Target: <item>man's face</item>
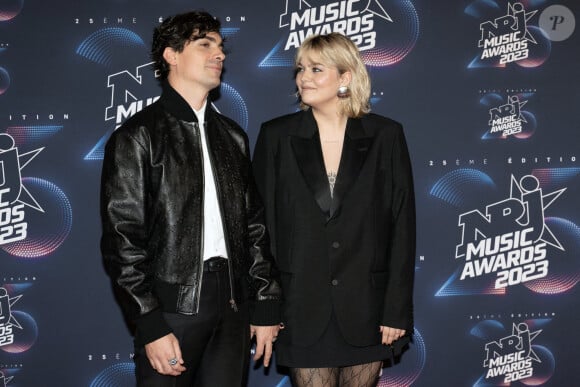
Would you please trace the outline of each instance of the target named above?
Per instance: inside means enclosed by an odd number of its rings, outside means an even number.
[[[169,49],[174,61],[171,70],[171,75],[174,80],[190,87],[200,87],[205,93],[219,86],[221,74],[225,57],[223,50],[223,42],[219,33],[215,32],[208,32],[205,37],[187,41],[182,52],[177,52]]]

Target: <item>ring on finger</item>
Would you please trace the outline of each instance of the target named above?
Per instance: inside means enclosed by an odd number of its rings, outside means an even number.
[[[173,359],[168,360],[169,365],[171,366],[175,366],[178,362],[176,358],[171,358]]]

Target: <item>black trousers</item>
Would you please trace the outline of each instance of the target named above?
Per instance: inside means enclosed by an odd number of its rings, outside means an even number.
[[[168,376],[159,374],[152,368],[146,355],[144,347],[136,348],[135,356],[137,387],[172,387],[241,386],[245,384],[248,370],[250,353],[250,341],[249,316],[247,304],[238,305],[238,312],[234,311],[229,303],[230,293],[227,264],[224,269],[219,271],[205,271],[202,283],[199,313],[195,315],[164,313],[165,318],[179,342],[187,370],[179,376]]]

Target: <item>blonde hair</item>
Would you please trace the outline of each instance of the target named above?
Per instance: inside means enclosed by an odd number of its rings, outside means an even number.
[[[348,86],[350,90],[350,97],[339,99],[340,109],[341,113],[349,117],[359,117],[370,112],[370,99],[371,87],[370,78],[357,46],[347,37],[339,33],[334,32],[326,35],[314,35],[307,38],[298,49],[295,58],[295,65],[298,66],[302,59],[310,53],[314,53],[320,56],[321,61],[326,65],[336,67],[341,75],[348,71],[352,76],[351,82]],[[304,103],[300,100],[300,106],[302,110],[308,110],[309,106]]]

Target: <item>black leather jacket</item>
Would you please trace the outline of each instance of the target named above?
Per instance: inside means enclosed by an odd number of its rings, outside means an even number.
[[[136,323],[138,342],[148,343],[170,332],[161,312],[197,314],[203,271],[202,245],[203,193],[203,163],[197,118],[187,102],[165,82],[160,99],[132,117],[113,133],[106,146],[101,181],[102,252],[105,265],[115,285],[121,289],[120,303],[127,317]],[[232,120],[214,111],[208,103],[205,118],[205,130],[216,183],[228,254],[232,307],[247,299],[251,300],[253,324],[274,325],[279,323],[279,304],[281,292],[269,248],[269,242],[263,219],[263,208],[256,191],[250,165],[248,140],[244,131]]]

